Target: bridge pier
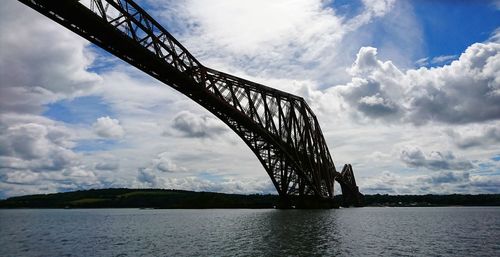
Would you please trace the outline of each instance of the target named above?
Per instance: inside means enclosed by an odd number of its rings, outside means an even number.
[[[327,209],[338,208],[340,207],[340,203],[334,199],[330,199],[320,198],[313,196],[290,196],[286,197],[281,197],[276,207],[278,209]]]
[[[341,207],[345,208],[352,207],[364,207],[364,197],[362,193],[356,192],[352,193],[346,190],[342,195],[337,196],[333,199],[327,198],[320,198],[313,196],[295,196],[281,197],[279,201],[276,206],[277,209],[336,209]]]
[[[344,193],[343,191],[342,197],[340,201],[340,206],[345,207],[343,208],[352,207],[363,207],[364,205],[364,195],[358,192],[353,192],[347,191]]]

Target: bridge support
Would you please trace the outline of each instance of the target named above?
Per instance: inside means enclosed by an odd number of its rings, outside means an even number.
[[[359,188],[356,183],[352,167],[350,164],[345,164],[341,173],[335,172],[335,179],[341,186],[342,195],[331,198],[319,198],[315,196],[307,195],[293,195],[281,197],[280,201],[276,207],[280,209],[326,209],[344,207],[344,208],[351,207],[360,207],[364,206],[364,195],[359,192]]]
[[[359,207],[364,206],[364,195],[359,192],[359,188],[356,183],[353,171],[351,164],[345,164],[341,173],[340,174],[340,178],[336,178],[340,185],[342,193],[342,197],[340,205],[343,207],[348,207],[352,206]]]
[[[268,174],[282,200],[278,207],[287,208],[330,208],[338,206],[334,200],[334,181],[340,182],[345,199],[342,206],[362,206],[362,197],[355,182],[351,165],[346,165],[341,173],[337,172],[316,116],[305,100],[301,97],[205,67],[164,28],[133,0],[90,0],[86,1],[68,0],[64,1],[44,0],[18,0],[104,49],[183,94],[209,111],[232,129],[250,148]]]
[[[334,199],[328,198],[319,198],[314,196],[310,196],[306,195],[307,196],[295,196],[281,197],[279,202],[275,208],[282,209],[326,209],[339,208],[340,203]]]

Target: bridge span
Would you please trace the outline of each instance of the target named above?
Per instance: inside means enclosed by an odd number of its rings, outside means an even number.
[[[133,0],[18,0],[74,32],[185,95],[215,115],[232,129],[251,149],[267,172],[282,200],[281,207],[314,208],[332,207],[336,205],[334,201],[334,181],[339,182],[342,192],[342,206],[359,206],[363,204],[363,196],[357,187],[351,165],[346,163],[341,172],[337,171],[324,138],[316,116],[303,98],[212,69],[204,66],[165,29]]]

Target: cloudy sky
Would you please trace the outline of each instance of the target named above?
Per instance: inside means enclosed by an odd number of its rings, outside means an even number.
[[[337,168],[351,162],[362,193],[414,194],[443,193],[500,193],[500,1],[360,0],[261,0],[245,1],[221,0],[141,0],[140,4],[198,58],[204,65],[302,96],[316,112]],[[265,171],[241,139],[211,114],[184,96],[107,53],[64,28],[14,0],[5,0],[0,9],[0,188],[0,198],[26,194],[59,192],[82,189],[115,187],[184,189],[236,193],[276,193]]]

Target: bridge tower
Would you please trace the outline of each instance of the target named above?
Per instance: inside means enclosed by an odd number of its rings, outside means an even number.
[[[303,98],[215,70],[204,66],[164,28],[137,4],[131,0],[18,0],[44,15],[185,95],[212,113],[225,123],[243,140],[256,156],[268,174],[281,198],[283,207],[333,207],[334,182],[338,181],[341,186],[344,198],[342,205],[362,205],[362,198],[355,181],[351,165],[346,165],[341,173],[337,172],[316,117]]]

